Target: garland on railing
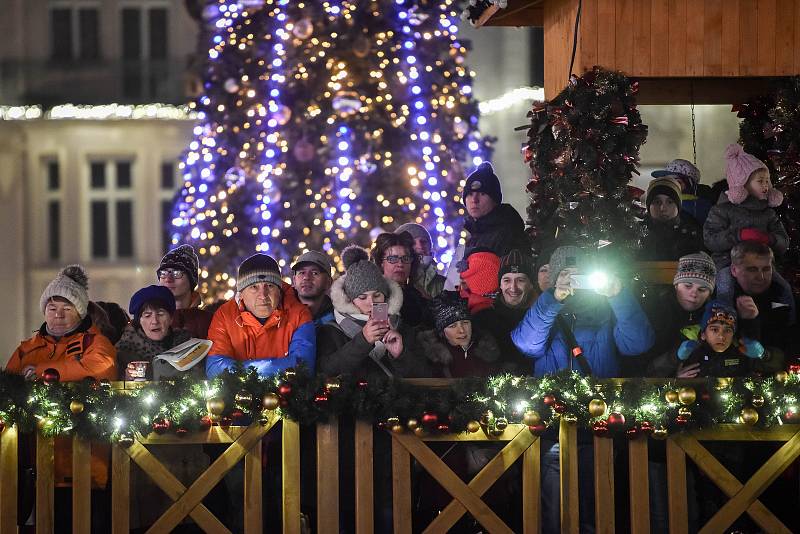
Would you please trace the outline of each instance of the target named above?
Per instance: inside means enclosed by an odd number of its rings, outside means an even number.
[[[510,423],[522,423],[538,435],[562,419],[603,436],[622,432],[631,438],[648,435],[662,439],[672,432],[724,423],[739,423],[763,428],[786,423],[800,423],[800,364],[769,378],[710,379],[703,381],[680,382],[670,379],[658,384],[640,379],[623,381],[590,379],[571,372],[537,378],[506,375],[458,380],[444,388],[427,388],[422,395],[419,386],[385,379],[368,381],[346,377],[329,378],[311,374],[301,368],[265,378],[244,369],[206,381],[197,381],[185,375],[171,381],[144,384],[140,389],[113,389],[108,381],[59,382],[57,371],[47,369],[40,380],[29,382],[16,375],[0,373],[0,430],[15,424],[23,433],[37,429],[47,436],[71,432],[89,439],[131,443],[135,434],[172,432],[180,436],[216,425],[247,425],[254,421],[266,422],[269,411],[279,410],[279,414],[303,424],[314,424],[335,416],[364,418],[394,432],[412,431],[416,434],[480,432],[499,437]]]

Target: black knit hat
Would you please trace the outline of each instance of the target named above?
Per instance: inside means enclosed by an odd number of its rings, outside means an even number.
[[[468,177],[465,184],[461,202],[466,203],[466,198],[469,193],[478,192],[484,193],[491,197],[498,205],[502,203],[502,194],[499,179],[496,175],[490,162],[482,162]]]
[[[254,254],[243,261],[238,269],[236,289],[238,293],[251,285],[264,282],[282,287],[282,281],[278,264],[271,256],[264,254]]]
[[[388,299],[390,291],[389,285],[378,265],[370,261],[368,251],[356,245],[350,245],[342,251],[341,258],[346,270],[343,286],[344,293],[351,301],[360,295],[368,291],[379,291]]]
[[[532,257],[523,253],[517,249],[512,249],[507,255],[501,258],[500,269],[498,273],[498,280],[501,280],[504,274],[511,273],[518,273],[525,274],[532,283],[536,278],[536,273],[534,269],[534,263]]]
[[[159,271],[166,268],[178,269],[186,273],[190,280],[190,287],[193,289],[197,287],[198,283],[199,260],[192,246],[184,244],[164,255],[156,272],[157,276]]]
[[[456,294],[444,292],[432,300],[431,305],[434,317],[436,330],[439,334],[443,333],[445,328],[458,321],[465,320],[472,320],[469,311],[467,301]]]

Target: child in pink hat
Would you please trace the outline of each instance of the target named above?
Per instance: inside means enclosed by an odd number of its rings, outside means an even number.
[[[711,252],[718,270],[730,265],[730,250],[741,241],[755,241],[770,245],[777,257],[785,252],[788,245],[788,236],[774,209],[783,202],[783,194],[772,186],[768,168],[761,160],[745,152],[739,144],[730,144],[726,150],[726,175],[729,189],[721,195],[717,203],[710,211],[703,228],[704,243]]]

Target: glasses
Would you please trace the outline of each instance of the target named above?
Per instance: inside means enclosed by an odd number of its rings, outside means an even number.
[[[174,279],[180,279],[184,277],[185,273],[181,270],[177,269],[166,268],[158,270],[158,274],[159,278],[163,278],[170,277]]]
[[[384,258],[384,262],[385,261],[391,264],[396,264],[401,261],[403,264],[410,264],[413,260],[413,256],[407,255],[401,256],[391,255]]]

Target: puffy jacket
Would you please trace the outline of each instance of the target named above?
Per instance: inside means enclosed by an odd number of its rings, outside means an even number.
[[[777,256],[781,256],[786,250],[788,246],[788,236],[775,211],[769,207],[767,200],[760,200],[750,196],[740,204],[732,204],[728,198],[727,192],[723,192],[720,196],[718,203],[711,208],[703,228],[703,234],[706,247],[710,250],[718,270],[730,264],[730,251],[739,241],[739,231],[746,228],[753,228],[769,234],[770,238],[769,244]]]
[[[530,251],[531,247],[530,239],[525,232],[523,220],[517,211],[509,204],[501,204],[482,218],[476,219],[466,215],[464,228],[471,234],[466,242],[465,257],[469,256],[472,250],[479,247],[488,249],[500,257],[507,255],[513,249],[518,249],[525,252]]]
[[[309,309],[297,299],[294,289],[283,282],[281,307],[273,311],[263,325],[244,306],[237,298],[222,305],[213,316],[207,339],[212,341],[213,345],[206,359],[206,375],[212,378],[227,370],[235,368],[238,362],[243,362],[245,366],[255,368],[260,375],[271,375],[304,362],[309,371],[314,372],[316,349],[316,343],[314,326]]]
[[[579,363],[571,361],[571,350],[560,330],[554,331],[556,316],[560,313],[567,313],[571,309],[578,310],[573,317],[566,318],[592,370],[593,376],[600,378],[616,377],[619,373],[618,354],[633,356],[647,351],[654,344],[654,332],[641,307],[626,287],[617,296],[607,299],[598,295],[587,296],[583,304],[566,306],[555,299],[552,288],[543,293],[511,335],[513,342],[522,353],[535,360],[534,376],[542,376],[570,368],[580,371]]]

